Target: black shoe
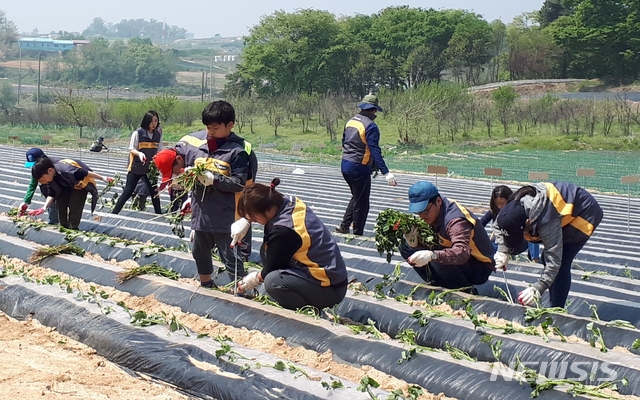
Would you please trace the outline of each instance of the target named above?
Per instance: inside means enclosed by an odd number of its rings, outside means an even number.
[[[201,282],[201,287],[211,289],[217,289],[218,287],[213,280],[211,280],[207,282]]]
[[[342,226],[339,226],[335,228],[335,232],[338,233],[344,234],[348,234],[350,233],[350,229],[348,227],[346,228]]]

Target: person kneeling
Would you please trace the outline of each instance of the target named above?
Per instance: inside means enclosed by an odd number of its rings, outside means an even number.
[[[250,227],[250,222],[256,222],[264,226],[264,240],[260,251],[263,269],[249,274],[238,284],[238,291],[243,292],[254,289],[263,281],[268,295],[284,308],[295,310],[307,306],[312,306],[320,310],[327,307],[332,307],[343,300],[347,291],[347,277],[346,266],[337,244],[329,230],[310,208],[298,198],[281,194],[274,189],[280,182],[276,177],[269,186],[258,183],[252,183],[243,189],[238,205],[239,214],[246,216],[231,224],[232,246],[240,242]]]
[[[432,227],[437,236],[438,244],[434,250],[426,249],[419,244],[417,226],[405,235],[406,241],[399,249],[401,254],[425,282],[450,289],[468,288],[469,292],[476,293],[474,286],[484,284],[496,267],[493,258],[495,251],[485,230],[476,217],[460,204],[439,194],[438,187],[427,181],[419,181],[410,187],[408,194],[410,203],[408,211],[417,215]]]

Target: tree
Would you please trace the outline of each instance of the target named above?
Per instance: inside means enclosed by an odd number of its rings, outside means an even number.
[[[17,94],[15,92],[11,84],[5,82],[0,88],[0,110],[6,111],[14,107],[18,100]]]
[[[515,18],[507,28],[506,39],[507,52],[505,62],[505,66],[512,80],[523,79],[533,79],[552,78],[557,75],[561,52],[557,45],[553,42],[553,38],[535,22],[532,14],[525,13]]]
[[[79,127],[79,137],[82,138],[83,127],[90,125],[95,121],[97,114],[96,104],[89,100],[83,98],[76,90],[75,94],[74,91],[71,87],[67,93],[61,92],[56,93],[56,104],[66,121],[74,124]]]
[[[446,51],[447,57],[451,60],[451,64],[454,69],[458,68],[465,75],[464,80],[467,84],[476,85],[479,83],[480,74],[485,64],[491,59],[490,46],[492,39],[492,29],[487,22],[483,20],[480,16],[472,14],[464,14],[461,19],[448,43],[448,47]]]
[[[537,19],[541,26],[541,27],[545,27],[555,21],[562,16],[566,16],[571,14],[571,10],[565,5],[565,1],[561,0],[545,0],[541,8],[538,12]]]
[[[95,17],[90,25],[83,31],[83,35],[88,36],[98,35],[101,36],[107,36],[108,29],[103,19],[99,17]]]
[[[237,70],[244,80],[254,83],[256,92],[264,94],[305,92],[306,93],[323,92],[333,87],[336,81],[335,67],[341,62],[334,47],[336,37],[339,31],[339,26],[333,15],[325,11],[309,10],[301,10],[290,14],[280,11],[263,18],[259,24],[251,29],[250,34],[245,40],[246,45],[242,55],[243,61]]]
[[[503,86],[492,91],[492,98],[494,102],[494,105],[497,111],[499,120],[503,126],[505,137],[508,133],[508,127],[511,121],[513,114],[513,109],[518,95],[512,86]]]
[[[636,0],[565,0],[564,5],[572,12],[567,16],[562,16],[550,24],[546,29],[553,39],[563,50],[563,68],[566,75],[578,78],[609,78],[617,81],[637,79],[640,67],[640,3]]]
[[[8,19],[4,11],[0,10],[0,59],[4,59],[6,53],[11,47],[11,43],[18,40],[18,33],[17,28],[14,22]]]

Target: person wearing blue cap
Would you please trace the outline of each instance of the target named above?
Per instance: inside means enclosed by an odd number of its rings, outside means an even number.
[[[349,202],[341,223],[334,231],[341,233],[350,233],[350,228],[353,223],[353,235],[363,235],[370,206],[371,174],[377,168],[385,177],[390,186],[396,186],[397,182],[395,177],[389,170],[382,156],[382,152],[379,146],[380,132],[375,120],[377,112],[384,111],[378,104],[378,99],[375,95],[369,94],[356,106],[362,110],[347,123],[343,132],[342,147],[342,156],[341,171],[345,180],[349,186],[352,196]]]
[[[469,288],[474,293],[473,285],[480,285],[487,281],[491,273],[495,271],[493,258],[495,250],[486,231],[475,215],[456,202],[440,195],[437,187],[428,181],[419,181],[411,186],[408,193],[410,203],[408,212],[416,214],[434,229],[438,243],[433,249],[423,247],[418,240],[418,228],[414,227],[405,235],[406,243],[399,248],[401,254],[426,283],[451,289]]]
[[[32,177],[31,178],[29,185],[22,202],[19,206],[19,212],[21,215],[25,215],[34,195],[36,187],[38,186],[38,181]],[[39,158],[46,157],[44,152],[39,148],[32,148],[26,152],[26,159],[25,168],[31,168]],[[58,218],[58,214],[55,199],[47,209],[48,215],[48,223],[52,225],[57,225],[59,221]],[[47,190],[45,185],[41,185],[40,187],[42,194],[46,197]]]
[[[537,282],[519,293],[518,300],[523,305],[532,306],[540,302],[541,295],[549,288],[550,307],[565,307],[571,284],[571,266],[574,258],[586,243],[603,218],[603,211],[593,196],[584,189],[568,182],[555,182],[553,183],[539,183],[534,186],[525,186],[514,192],[507,204],[499,210],[496,221],[498,228],[496,232],[496,241],[499,250],[495,255],[496,268],[503,268],[508,264],[509,254],[517,253],[526,241],[542,243],[545,248],[542,257],[543,271]]]

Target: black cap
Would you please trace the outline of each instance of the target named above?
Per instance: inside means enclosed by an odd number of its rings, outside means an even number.
[[[523,242],[525,242],[523,232],[526,226],[526,221],[528,217],[520,201],[511,201],[499,210],[496,220],[497,225],[501,232],[503,237],[505,246],[511,249],[517,249],[522,248]]]

